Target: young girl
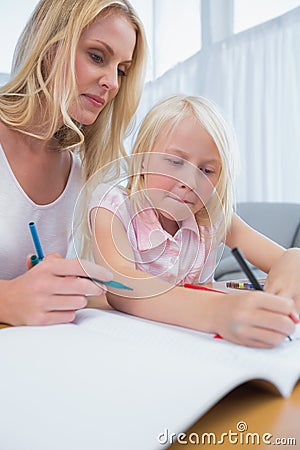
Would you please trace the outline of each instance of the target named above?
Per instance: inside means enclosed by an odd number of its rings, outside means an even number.
[[[277,345],[293,332],[300,304],[297,276],[300,266],[300,257],[298,249],[286,250],[252,229],[233,212],[233,154],[234,142],[229,128],[212,103],[205,99],[177,95],[160,102],[149,112],[139,130],[130,163],[129,178],[127,189],[114,185],[100,184],[93,193],[89,207],[89,222],[93,235],[93,252],[95,260],[113,271],[115,278],[133,290],[111,290],[107,294],[108,301],[116,309],[149,319],[220,334],[224,338],[237,343],[257,347],[271,347]],[[266,284],[266,292],[235,292],[227,294],[202,290],[187,289],[180,286],[185,283],[206,283],[212,281],[216,260],[216,249],[222,241],[231,248],[239,247],[249,261],[270,275]],[[284,290],[288,272],[290,282],[288,291]]]

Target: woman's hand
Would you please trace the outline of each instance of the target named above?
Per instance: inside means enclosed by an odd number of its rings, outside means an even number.
[[[223,296],[223,302],[219,302],[218,314],[216,318],[217,327],[216,332],[226,339],[239,344],[254,347],[262,347],[269,348],[278,345],[294,332],[295,324],[299,319],[293,299],[272,295],[265,292],[255,291],[253,292],[231,293]]]
[[[290,248],[283,253],[283,254],[271,268],[266,281],[264,289],[267,292],[294,299],[298,313],[300,310],[300,249],[296,248]]]
[[[87,306],[87,296],[99,296],[106,292],[105,287],[86,279],[78,278],[78,276],[86,276],[98,278],[104,281],[112,280],[112,275],[107,269],[87,261],[77,259],[67,260],[56,254],[50,254],[44,260],[22,275],[12,280],[0,282],[0,321],[13,325],[37,325],[67,323],[74,320],[76,311]]]

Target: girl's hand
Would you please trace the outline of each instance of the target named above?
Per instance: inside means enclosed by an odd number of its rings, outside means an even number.
[[[292,248],[285,251],[283,254],[271,268],[265,284],[264,290],[269,293],[294,299],[298,313],[300,310],[300,249],[296,248]]]
[[[264,292],[257,291],[253,292],[247,292],[227,294],[219,305],[218,314],[216,318],[217,327],[216,331],[225,339],[243,345],[254,347],[269,348],[278,345],[294,332],[296,322],[298,317],[293,300],[286,298],[273,295]]]
[[[1,313],[0,317],[1,321],[12,325],[40,325],[70,322],[74,320],[76,311],[87,306],[87,296],[99,296],[106,292],[105,287],[86,279],[76,277],[81,276],[88,276],[107,281],[112,280],[112,274],[106,269],[87,261],[77,259],[67,260],[56,254],[48,256],[41,262],[22,275],[12,280],[6,281],[1,281]]]

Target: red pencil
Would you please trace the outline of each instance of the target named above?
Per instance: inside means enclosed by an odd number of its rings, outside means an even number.
[[[207,286],[201,285],[195,285],[186,283],[184,286],[186,288],[196,289],[206,291],[215,292],[219,293],[226,294],[225,292],[218,290],[206,287]],[[217,334],[213,337],[216,339],[224,339],[218,334]]]
[[[202,290],[207,291],[221,293],[225,294],[225,292],[211,288],[209,288],[203,285],[196,285],[187,283],[183,285],[185,286],[183,287],[188,288]]]

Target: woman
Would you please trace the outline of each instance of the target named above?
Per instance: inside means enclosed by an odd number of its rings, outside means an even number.
[[[72,321],[77,309],[86,306],[88,295],[101,295],[105,290],[86,279],[77,277],[85,274],[107,281],[112,275],[102,267],[77,259],[65,260],[70,232],[73,209],[83,180],[97,167],[102,166],[124,153],[122,142],[124,134],[137,107],[142,87],[146,46],[143,28],[128,0],[41,0],[21,35],[15,54],[12,79],[0,90],[0,159],[1,169],[0,192],[0,273],[0,321],[14,325],[62,323]],[[48,255],[42,263],[26,272],[26,258],[34,250],[28,228],[29,221],[36,221],[44,251]]]

